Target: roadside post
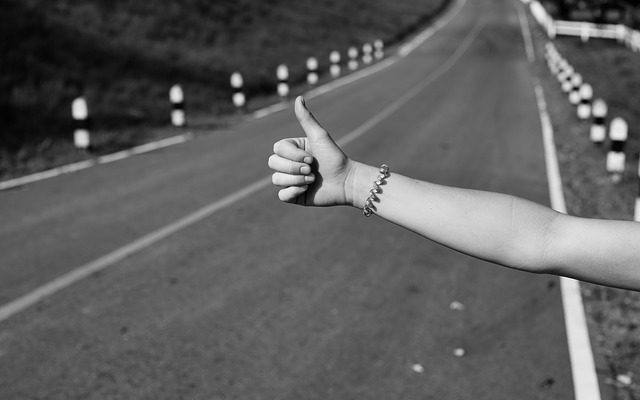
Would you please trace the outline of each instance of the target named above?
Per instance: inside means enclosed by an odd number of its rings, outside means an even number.
[[[245,95],[243,91],[243,85],[244,83],[242,75],[238,72],[234,72],[231,76],[230,81],[231,86],[233,90],[233,94],[232,99],[234,106],[239,110],[245,109],[246,104],[246,99]]]
[[[84,97],[78,97],[72,101],[72,117],[74,121],[74,144],[76,148],[83,150],[89,149],[90,145],[89,116],[87,103]]]
[[[289,86],[288,82],[289,78],[289,71],[287,65],[282,64],[277,67],[276,75],[278,79],[277,92],[280,97],[284,98],[288,97],[289,93]]]
[[[607,155],[606,162],[607,171],[611,174],[611,178],[614,183],[618,183],[622,178],[622,173],[624,172],[626,159],[624,151],[628,134],[628,126],[626,121],[620,117],[616,117],[612,121],[609,129],[610,149]]]
[[[358,67],[358,60],[357,62],[358,54],[358,49],[355,47],[350,47],[348,50],[348,58],[349,56],[348,68],[353,71],[357,69]]]
[[[593,89],[591,85],[587,83],[583,83],[579,89],[579,93],[580,99],[577,110],[577,114],[579,119],[584,120],[588,119],[591,114],[591,110],[592,106],[591,104],[593,95]]]
[[[174,84],[170,89],[169,94],[171,105],[172,103],[171,119],[173,126],[178,127],[184,127],[186,124],[186,116],[184,106],[184,92],[179,84]]]
[[[590,130],[590,139],[594,144],[598,145],[602,145],[606,138],[606,130],[605,119],[606,119],[608,110],[607,105],[604,100],[600,99],[596,99],[593,103],[592,112],[592,124]]]
[[[313,57],[309,57],[306,62],[307,72],[307,81],[309,85],[313,85],[317,84],[318,80],[318,72],[317,74],[318,67],[318,63],[317,59]]]
[[[329,57],[330,63],[330,74],[332,78],[336,78],[340,76],[341,72],[340,62],[341,58],[339,52],[334,50],[330,53]]]

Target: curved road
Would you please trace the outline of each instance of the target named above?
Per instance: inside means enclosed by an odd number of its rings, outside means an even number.
[[[264,184],[272,143],[280,138],[302,134],[289,109],[169,148],[0,193],[0,302],[6,304],[64,274],[106,256],[108,267],[55,293],[0,322],[0,398],[5,399],[495,399],[571,399],[573,388],[557,278],[519,273],[475,260],[427,241],[376,218],[364,219],[356,209],[306,209],[278,203],[274,189]],[[318,118],[342,141],[351,157],[374,164],[388,163],[393,171],[446,184],[506,192],[547,204],[548,197],[542,142],[532,82],[514,2],[507,0],[470,0],[450,22],[407,57],[377,73],[308,101]],[[143,243],[135,241],[213,203],[211,213],[160,240]],[[127,257],[115,257],[113,251],[137,242]],[[449,308],[454,300],[465,306],[461,311]],[[249,193],[237,192],[258,181]],[[464,349],[464,356],[454,356],[455,349]]]

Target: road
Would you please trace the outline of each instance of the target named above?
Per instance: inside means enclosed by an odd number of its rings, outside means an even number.
[[[111,258],[104,269],[68,286],[0,322],[0,399],[570,399],[573,392],[558,280],[554,277],[515,272],[461,255],[373,217],[364,219],[358,209],[309,209],[278,203],[275,189],[261,182],[270,174],[265,163],[275,140],[302,134],[290,109],[197,138],[187,143],[0,193],[0,303],[8,303],[68,272],[137,242],[126,258]],[[507,0],[470,0],[448,24],[408,56],[386,69],[307,102],[335,138],[350,138],[344,149],[353,158],[373,164],[387,163],[394,172],[446,184],[506,192],[545,204],[549,202],[541,134],[531,77],[514,2]],[[212,203],[216,210],[160,239],[142,243],[137,241]],[[257,182],[257,186],[226,202],[222,201]],[[449,308],[454,300],[464,305],[463,311]],[[382,113],[386,117],[374,125],[370,122]],[[454,356],[454,349],[464,349],[463,357]]]

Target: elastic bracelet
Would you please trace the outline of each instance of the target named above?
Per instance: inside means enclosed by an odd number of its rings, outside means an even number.
[[[378,193],[379,194],[382,192],[381,185],[385,184],[387,179],[390,175],[389,168],[386,164],[382,164],[379,170],[379,174],[373,184],[373,188],[369,191],[369,195],[366,200],[363,209],[363,215],[366,217],[370,217],[376,210],[374,203],[374,201],[379,201]]]

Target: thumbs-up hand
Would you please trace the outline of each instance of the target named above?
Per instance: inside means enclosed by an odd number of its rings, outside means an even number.
[[[305,133],[305,137],[284,139],[276,142],[268,163],[269,167],[275,171],[272,177],[273,184],[282,187],[278,194],[281,201],[308,206],[323,206],[344,205],[348,204],[346,187],[350,173],[354,167],[352,162],[337,145],[326,130],[319,123],[307,108],[303,98],[299,96],[295,102],[295,114],[301,126]]]

